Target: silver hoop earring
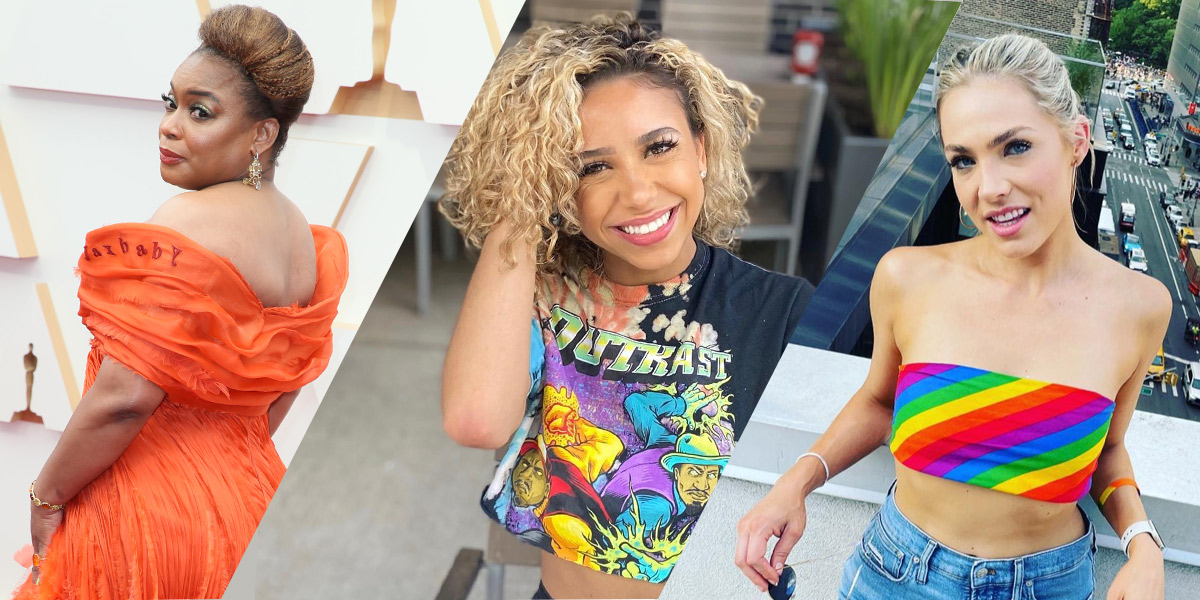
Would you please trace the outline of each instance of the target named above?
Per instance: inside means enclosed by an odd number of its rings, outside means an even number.
[[[960,204],[959,215],[959,219],[960,223],[964,229],[974,229],[973,223],[969,222],[969,219],[966,215],[964,209]]]

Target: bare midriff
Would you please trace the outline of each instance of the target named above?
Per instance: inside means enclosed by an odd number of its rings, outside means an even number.
[[[657,599],[663,588],[663,584],[655,584],[640,580],[631,579],[594,570],[557,557],[543,551],[541,563],[541,578],[547,592],[554,598],[588,599],[593,598],[634,599]]]
[[[932,538],[951,549],[967,555],[983,558],[1007,558],[1025,555],[1057,547],[1075,541],[1086,533],[1085,523],[1075,503],[1051,503],[928,475],[905,467],[897,461],[896,505],[906,518]]]

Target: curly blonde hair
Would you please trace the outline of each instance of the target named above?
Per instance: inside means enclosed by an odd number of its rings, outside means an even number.
[[[627,15],[599,18],[563,29],[537,28],[526,33],[514,49],[500,58],[485,81],[449,153],[446,191],[439,209],[464,236],[469,244],[479,248],[493,226],[503,219],[512,230],[500,248],[507,262],[512,265],[516,244],[537,242],[538,272],[583,280],[588,274],[602,271],[601,250],[582,235],[575,198],[578,187],[582,140],[579,110],[585,90],[591,84],[617,77],[634,76],[653,86],[676,91],[694,136],[703,136],[707,159],[704,204],[692,234],[715,247],[732,248],[736,229],[748,221],[745,204],[752,188],[741,153],[757,126],[762,100],[741,83],[729,80],[722,72],[678,40],[663,38]]]

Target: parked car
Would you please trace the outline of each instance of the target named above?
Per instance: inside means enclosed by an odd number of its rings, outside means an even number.
[[[1146,258],[1144,252],[1144,251],[1140,245],[1134,245],[1128,253],[1128,258],[1129,262],[1138,261],[1145,262]]]
[[[1131,259],[1129,263],[1129,268],[1144,274],[1148,274],[1148,265],[1145,261],[1139,260]]]
[[[1122,236],[1122,251],[1127,255],[1130,251],[1134,247],[1140,248],[1140,237],[1134,233],[1127,233]]]
[[[1118,226],[1120,231],[1125,232],[1130,232],[1134,231],[1135,216],[1131,214],[1123,212],[1121,215]]]
[[[1167,208],[1166,215],[1167,219],[1171,222],[1174,231],[1178,231],[1184,219],[1182,211],[1177,205],[1172,205]]]
[[[1153,146],[1146,146],[1146,154],[1147,164],[1151,166],[1161,166],[1161,160],[1156,148]]]
[[[1191,363],[1185,366],[1185,375],[1183,380],[1185,388],[1185,399],[1189,405],[1200,406],[1200,379],[1195,376],[1196,372],[1200,369],[1200,363]]]

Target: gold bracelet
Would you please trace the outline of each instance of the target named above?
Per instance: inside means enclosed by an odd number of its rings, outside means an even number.
[[[36,497],[34,490],[35,481],[31,483],[29,490],[29,496],[34,505],[48,511],[58,511],[64,509],[64,505],[56,505],[45,502]]]

